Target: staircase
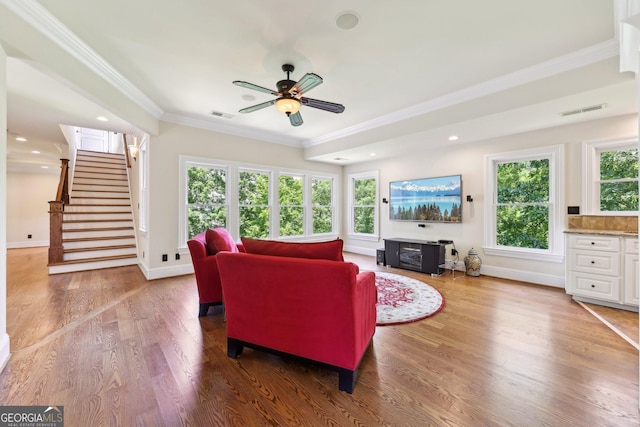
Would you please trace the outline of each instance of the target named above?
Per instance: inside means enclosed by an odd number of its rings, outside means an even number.
[[[68,204],[65,204],[62,218],[62,241],[63,253],[62,262],[49,263],[49,273],[53,274],[113,267],[137,264],[137,254],[130,195],[124,155],[82,150],[78,150],[76,155],[75,170]]]

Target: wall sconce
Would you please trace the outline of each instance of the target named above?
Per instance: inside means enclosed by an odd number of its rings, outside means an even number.
[[[473,199],[471,195],[467,195],[466,197],[466,201],[469,202],[473,202]]]
[[[134,159],[134,162],[137,159],[139,148],[137,144],[137,139],[138,138],[134,137],[134,144],[128,146],[130,156]]]

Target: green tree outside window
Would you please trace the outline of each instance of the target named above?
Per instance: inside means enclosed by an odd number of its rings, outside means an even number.
[[[238,191],[239,197],[240,236],[254,238],[268,238],[270,235],[270,222],[271,208],[269,205],[269,188],[270,174],[265,172],[241,171],[239,175]]]
[[[355,233],[366,234],[374,234],[375,230],[374,224],[375,212],[376,182],[376,178],[368,178],[364,179],[355,179],[353,184],[354,188],[353,213],[353,229]]]
[[[540,159],[498,164],[497,169],[497,180],[496,243],[501,246],[524,248],[549,249],[550,170],[549,159]]]
[[[188,224],[188,239],[209,228],[217,226],[226,227],[227,221],[226,194],[226,171],[222,169],[203,167],[196,167],[192,166],[187,168],[188,174],[187,194]]]
[[[631,149],[604,151],[600,153],[600,212],[638,211],[639,206],[638,197],[639,192],[638,185],[638,148]]]
[[[333,231],[333,215],[332,198],[333,180],[329,178],[314,178],[312,181],[311,195],[312,193],[312,210],[313,234],[330,233]]]
[[[279,175],[279,182],[280,221],[280,236],[298,236],[304,234],[304,225],[303,188],[304,181],[302,176],[288,175]]]

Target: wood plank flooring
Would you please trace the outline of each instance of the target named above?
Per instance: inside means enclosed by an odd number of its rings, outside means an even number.
[[[45,248],[9,250],[7,319],[12,351],[11,361],[0,375],[0,405],[64,405],[67,426],[520,426],[638,426],[638,351],[568,297],[562,290],[487,277],[434,277],[375,265],[375,258],[346,254],[363,269],[383,270],[418,278],[437,288],[445,297],[445,309],[432,318],[410,324],[379,327],[362,363],[354,394],[338,392],[338,374],[322,368],[246,349],[238,360],[227,358],[224,315],[218,306],[206,318],[198,318],[197,292],[193,275],[147,282],[136,266],[47,276]]]

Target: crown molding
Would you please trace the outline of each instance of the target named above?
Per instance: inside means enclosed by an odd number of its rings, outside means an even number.
[[[305,140],[303,144],[306,148],[360,133],[369,130],[399,122],[407,119],[493,94],[558,74],[582,67],[617,56],[620,52],[617,39],[611,39],[606,41],[539,64],[510,73],[430,100],[341,130],[318,137]]]
[[[267,142],[296,147],[302,147],[302,140],[294,138],[288,137],[258,129],[252,129],[240,127],[236,125],[220,123],[203,119],[189,117],[172,113],[164,113],[159,119],[163,121],[191,127],[203,129],[236,136]],[[221,119],[212,119],[215,120],[223,120]]]
[[[0,4],[6,7],[42,34],[106,81],[140,107],[157,119],[162,116],[163,110],[91,48],[41,5],[36,0],[0,0]]]

